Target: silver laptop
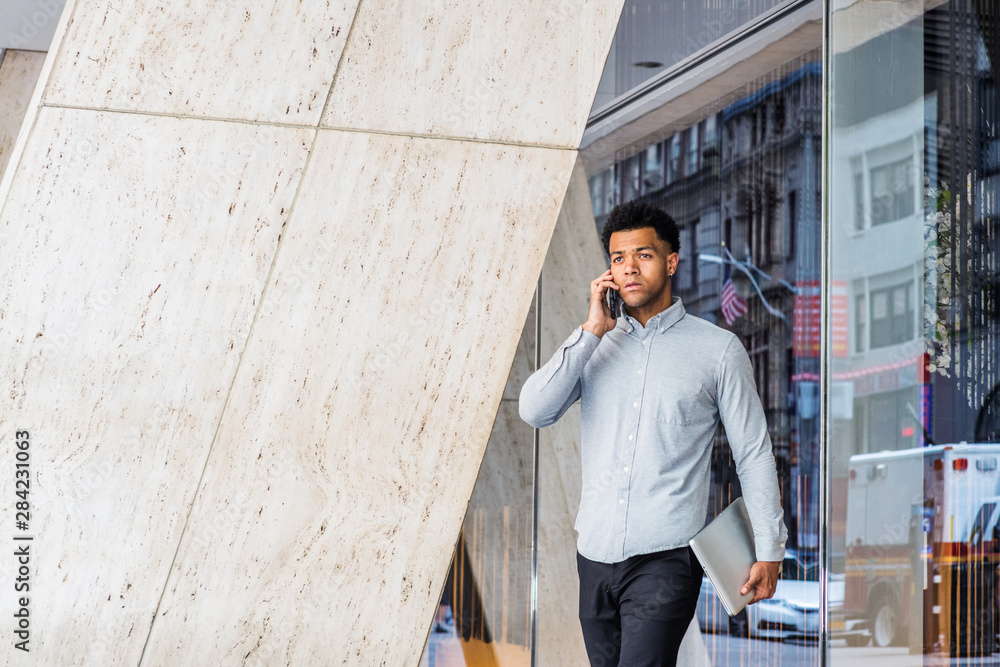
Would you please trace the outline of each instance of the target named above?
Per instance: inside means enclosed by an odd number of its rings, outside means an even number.
[[[739,497],[691,540],[690,545],[714,587],[728,614],[733,616],[740,612],[754,596],[753,588],[746,596],[739,592],[747,581],[752,566],[756,561],[754,537],[750,520],[742,497]]]

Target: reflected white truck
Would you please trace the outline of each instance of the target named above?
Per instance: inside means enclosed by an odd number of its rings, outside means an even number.
[[[845,586],[842,606],[831,608],[832,630],[853,645],[873,641],[876,646],[909,645],[912,652],[947,652],[953,655],[987,655],[995,650],[998,535],[994,529],[1000,509],[1000,444],[962,443],[852,456],[850,460],[845,531]]]

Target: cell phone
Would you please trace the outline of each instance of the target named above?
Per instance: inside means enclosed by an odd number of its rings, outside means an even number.
[[[619,317],[618,302],[619,300],[618,291],[612,288],[608,288],[607,292],[608,294],[608,302],[612,318],[616,319]]]

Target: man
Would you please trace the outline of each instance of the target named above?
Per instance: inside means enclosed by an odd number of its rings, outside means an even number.
[[[671,295],[670,280],[678,265],[678,229],[668,214],[640,200],[614,207],[603,230],[602,240],[611,257],[611,268],[592,282],[588,321],[574,331],[548,363],[527,380],[520,394],[520,417],[537,428],[555,423],[576,400],[581,400],[583,488],[577,520],[580,619],[592,667],[675,665],[680,642],[694,614],[703,572],[687,543],[706,523],[712,444],[720,418],[727,431],[754,531],[758,561],[753,567],[743,592],[755,591],[752,603],[773,596],[786,540],[773,454],[748,355],[734,334],[686,313],[680,299]],[[615,289],[622,303],[620,316],[612,314],[606,300],[606,291]]]

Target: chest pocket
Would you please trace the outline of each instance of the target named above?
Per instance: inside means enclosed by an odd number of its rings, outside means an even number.
[[[658,403],[656,419],[660,422],[683,425],[704,424],[714,421],[716,414],[714,404],[705,391],[701,388],[679,391],[675,384],[662,381],[659,388],[660,399]]]

